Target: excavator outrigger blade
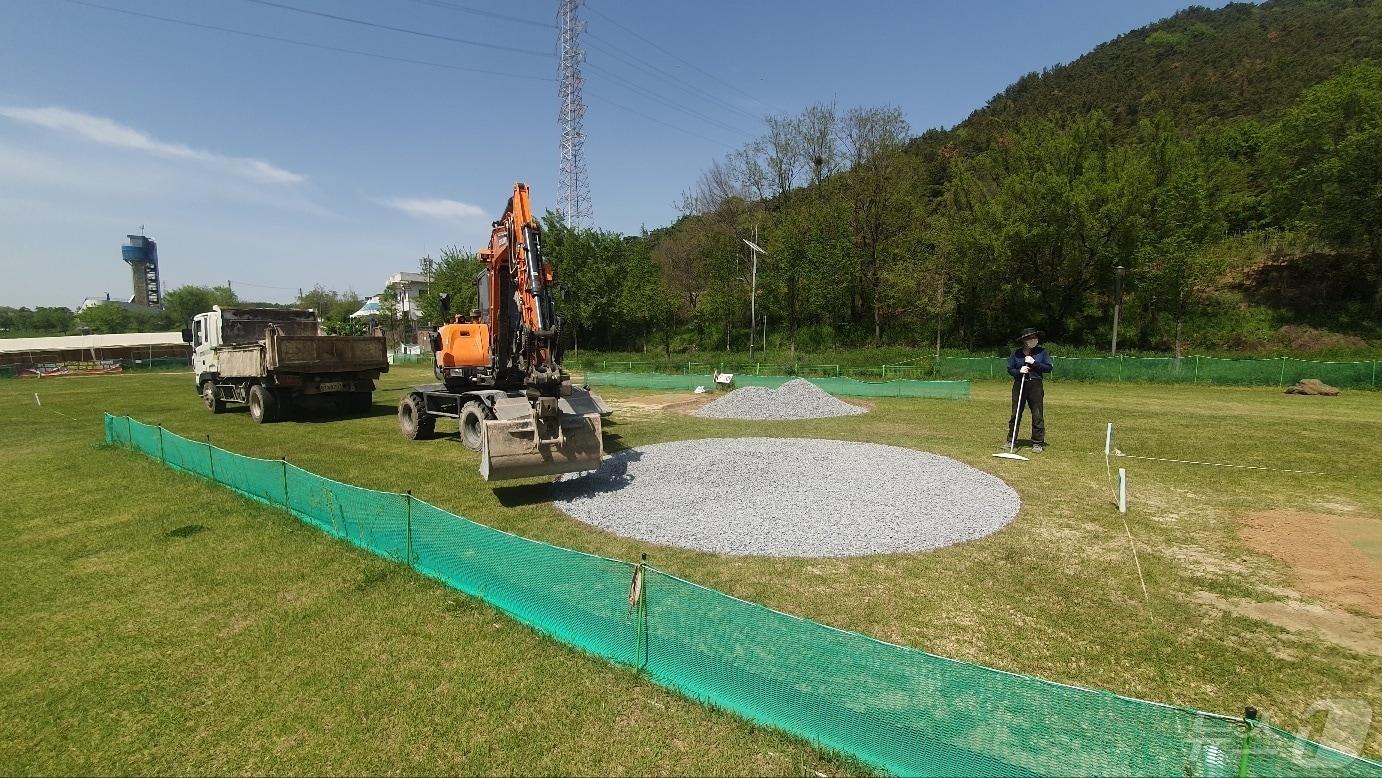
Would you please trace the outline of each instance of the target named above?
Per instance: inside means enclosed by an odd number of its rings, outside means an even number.
[[[486,482],[595,470],[599,467],[603,457],[600,415],[596,413],[579,415],[566,413],[551,419],[543,419],[534,412],[525,418],[506,420],[486,420],[483,425],[480,471]]]

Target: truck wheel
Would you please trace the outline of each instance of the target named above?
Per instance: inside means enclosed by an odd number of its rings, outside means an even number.
[[[269,423],[278,419],[278,402],[273,393],[262,385],[256,384],[249,390],[248,401],[249,411],[252,418],[256,423]]]
[[[482,448],[483,424],[486,417],[484,407],[479,401],[470,401],[462,407],[459,420],[460,431],[463,444],[470,450],[478,451]]]
[[[354,392],[347,395],[346,406],[348,412],[358,414],[368,413],[371,409],[373,404],[372,392]]]
[[[224,400],[221,399],[217,393],[214,382],[210,380],[205,380],[201,386],[201,392],[204,403],[208,409],[214,414],[219,414],[224,412],[226,406]]]
[[[426,413],[424,399],[416,393],[405,395],[399,403],[398,418],[401,434],[406,438],[412,440],[420,440],[432,438],[435,427],[435,418]]]

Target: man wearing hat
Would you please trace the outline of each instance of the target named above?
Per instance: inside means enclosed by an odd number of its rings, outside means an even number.
[[[1032,435],[1032,450],[1039,453],[1044,449],[1045,443],[1043,377],[1052,371],[1053,367],[1048,350],[1037,344],[1043,333],[1033,328],[1026,328],[1016,340],[1020,345],[1008,359],[1008,371],[1014,379],[1011,396],[1011,412],[1008,429],[1010,441],[1014,438],[1019,411],[1019,396],[1030,412]]]

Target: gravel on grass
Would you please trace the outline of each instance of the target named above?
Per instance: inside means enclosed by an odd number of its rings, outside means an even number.
[[[950,458],[916,450],[870,443],[817,439],[748,437],[703,439],[655,444],[612,454],[596,472],[566,475],[553,486],[555,505],[578,520],[619,535],[655,543],[723,554],[798,557],[832,557],[925,551],[980,538],[1001,529],[1016,516],[1021,502],[1014,490],[998,478]]]
[[[749,420],[788,420],[832,417],[865,413],[866,409],[842,402],[807,380],[798,378],[788,382],[775,390],[754,386],[748,386],[737,389],[700,408],[692,414],[698,417]]]

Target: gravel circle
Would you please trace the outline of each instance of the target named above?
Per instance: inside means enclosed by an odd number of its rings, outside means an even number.
[[[1002,480],[948,457],[910,449],[870,443],[818,439],[746,437],[675,441],[627,450],[609,456],[597,471],[563,476],[553,487],[556,506],[576,519],[612,533],[654,543],[724,554],[793,557],[835,557],[925,551],[983,537],[1005,527],[1021,508],[1018,494]]]
[[[833,417],[866,413],[866,409],[846,403],[834,397],[806,379],[796,379],[786,382],[776,390],[754,386],[746,386],[730,392],[697,410],[692,415],[705,418],[752,420],[789,420]]]

